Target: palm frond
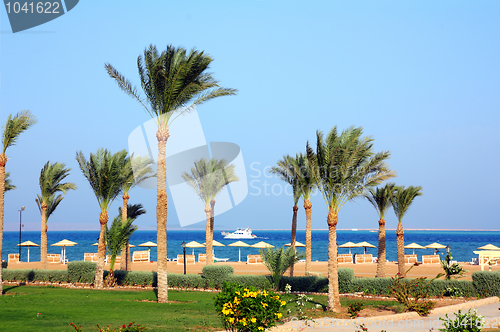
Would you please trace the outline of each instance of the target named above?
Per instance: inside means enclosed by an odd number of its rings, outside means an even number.
[[[3,127],[2,146],[2,152],[4,155],[8,147],[15,145],[20,134],[28,129],[37,122],[35,116],[28,110],[17,113],[13,118],[11,114],[8,117],[6,123]]]
[[[14,190],[18,188],[16,186],[12,184],[12,182],[10,178],[10,172],[6,172],[5,175],[5,179],[4,181],[5,187],[4,191],[6,192],[10,190]]]
[[[416,197],[423,195],[421,186],[410,186],[406,188],[403,186],[395,186],[391,194],[391,200],[394,211],[397,217],[399,222],[401,222],[404,216],[413,202]]]
[[[127,218],[129,218],[135,220],[137,217],[146,213],[146,211],[143,207],[143,205],[139,203],[140,204],[127,204]],[[121,216],[122,214],[122,209],[123,208],[119,207],[119,215],[117,216]]]

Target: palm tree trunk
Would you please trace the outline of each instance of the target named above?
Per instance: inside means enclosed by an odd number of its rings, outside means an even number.
[[[6,156],[3,152],[0,156],[0,264],[2,260],[3,238],[3,230],[4,210],[4,204],[5,182],[5,167],[7,160]],[[2,269],[0,265],[0,296],[3,294],[2,277]]]
[[[127,240],[126,244],[122,247],[121,252],[120,270],[124,270],[127,271],[131,270],[130,261],[130,254],[129,241]],[[125,193],[122,197],[123,201],[122,208],[122,224],[125,224],[127,220],[127,207],[128,201],[130,197],[129,197],[128,193]]]
[[[215,200],[213,200],[210,202],[211,206],[211,210],[210,227],[210,242],[212,246],[212,254],[213,252],[213,241],[214,223],[214,212]],[[215,261],[215,257],[211,257],[214,259]]]
[[[339,291],[338,272],[337,249],[337,245],[336,228],[338,221],[338,213],[335,207],[330,209],[327,219],[329,233],[328,256],[328,279],[329,283],[328,292],[328,310],[334,312],[339,312],[341,307],[340,302]]]
[[[40,260],[42,267],[42,269],[48,269],[47,252],[47,229],[48,229],[46,217],[47,204],[45,202],[41,202],[42,213],[41,214],[41,233],[40,254]]]
[[[306,258],[305,273],[306,277],[309,273],[311,268],[311,244],[312,239],[311,232],[311,211],[312,205],[310,201],[311,200],[305,200],[304,203],[304,207],[306,215]]]
[[[166,156],[165,152],[167,139],[170,135],[167,125],[160,122],[156,136],[158,141],[158,152],[157,187],[157,206],[156,210],[157,224],[157,279],[158,291],[157,295],[158,299],[158,303],[164,303],[168,302],[168,291],[167,268],[167,236],[166,232],[167,216],[167,203],[166,180]]]
[[[402,222],[398,222],[397,231],[396,229],[397,241],[397,245],[398,267],[398,274],[403,277],[407,276],[406,275],[405,271],[404,250],[404,232],[402,224]]]
[[[294,205],[293,210],[292,224],[291,237],[291,248],[295,251],[296,236],[297,222],[297,213],[298,209],[299,209],[297,205]],[[292,264],[290,268],[290,276],[293,276],[294,270],[294,264]]]
[[[101,210],[99,219],[100,223],[100,234],[98,244],[98,255],[94,285],[95,288],[102,289],[103,287],[103,277],[104,265],[106,245],[105,244],[105,238],[106,226],[108,219],[108,214],[106,210]]]
[[[386,259],[386,240],[385,225],[385,221],[382,217],[379,221],[378,242],[378,258],[376,276],[374,277],[385,277]]]
[[[211,208],[210,206],[206,206],[204,210],[206,214],[206,242],[205,240],[206,248],[206,265],[210,265],[213,264],[214,260],[212,252],[213,248],[213,243],[211,238],[210,237],[211,216]]]

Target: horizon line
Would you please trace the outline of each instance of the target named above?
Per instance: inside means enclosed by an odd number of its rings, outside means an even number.
[[[500,229],[457,229],[435,228],[408,228],[403,231],[500,231]],[[354,229],[337,229],[337,231],[378,231],[378,228],[356,228]],[[59,232],[82,231],[101,231],[98,229],[91,230],[87,229],[72,229],[70,230],[54,230],[51,232]],[[169,230],[174,231],[205,231],[204,228],[189,229],[175,228]],[[254,231],[290,231],[290,229],[251,229]],[[313,229],[310,231],[328,231],[328,228],[321,228],[319,229]],[[138,229],[138,231],[156,231],[156,229]],[[397,228],[386,228],[386,231],[395,231]],[[23,232],[36,232],[39,230],[23,230]],[[17,230],[9,230],[11,231],[4,230],[4,232],[20,232]],[[232,229],[217,229],[217,231],[234,230]],[[297,231],[304,231],[307,229],[299,229],[298,227]]]

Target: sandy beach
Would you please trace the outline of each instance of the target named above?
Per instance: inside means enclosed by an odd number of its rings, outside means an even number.
[[[227,264],[233,266],[235,274],[267,274],[269,273],[264,264],[246,264],[246,262],[228,262],[226,263],[215,263],[219,265]],[[407,277],[426,277],[431,278],[443,272],[440,264],[423,264],[413,267]],[[353,268],[356,277],[374,277],[376,272],[376,264],[372,263],[358,264],[344,263],[339,265],[339,268]],[[40,262],[21,262],[9,264],[8,269],[41,269]],[[145,271],[156,271],[157,267],[156,261],[151,263],[131,263],[132,270]],[[312,267],[311,272],[327,277],[327,262],[317,262],[312,262]],[[465,269],[469,271],[462,280],[471,280],[472,273],[476,271],[480,271],[480,266],[467,263],[461,263]],[[167,267],[169,273],[183,273],[184,266],[175,262],[168,262]],[[197,263],[185,266],[187,273],[201,273],[205,263]],[[397,262],[388,262],[386,265],[386,276],[391,277],[397,274]],[[297,263],[295,266],[295,276],[305,275],[305,263]],[[66,269],[68,266],[58,263],[50,263],[48,269]],[[492,271],[500,271],[500,265],[492,266]],[[105,264],[105,269],[109,269],[109,265]],[[406,264],[406,269],[410,268],[410,265]],[[120,267],[115,265],[115,269]]]

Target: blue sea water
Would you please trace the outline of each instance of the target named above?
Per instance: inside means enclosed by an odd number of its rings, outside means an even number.
[[[473,252],[476,248],[489,243],[500,246],[500,231],[405,231],[405,245],[414,242],[424,246],[434,242],[450,246],[454,259],[463,262],[470,261],[474,257],[478,257]],[[79,243],[72,247],[67,247],[66,252],[69,261],[82,260],[85,252],[97,252],[97,247],[91,245],[96,242],[99,235],[99,231],[50,231],[48,235],[48,253],[60,253],[62,248],[49,245],[65,239]],[[167,243],[168,257],[175,257],[183,251],[180,243],[192,241],[205,242],[205,232],[200,230],[172,230],[167,233]],[[367,231],[337,231],[337,244],[342,244],[349,241],[356,243],[366,241],[376,246],[378,245],[378,233]],[[260,230],[253,233],[259,237],[254,240],[243,240],[249,244],[253,244],[259,241],[264,241],[276,246],[282,246],[290,241],[290,231],[276,231]],[[312,261],[327,261],[328,231],[312,231]],[[221,258],[228,258],[232,261],[238,261],[238,247],[226,247],[237,240],[225,240],[218,230],[214,234],[214,239],[226,245],[225,247],[215,247],[215,256]],[[4,232],[2,259],[7,260],[8,253],[18,253],[19,232]],[[156,231],[135,231],[129,243],[136,245],[149,241],[156,242]],[[397,261],[395,231],[386,231],[387,260],[392,261]],[[23,231],[22,236],[22,241],[32,241],[40,245],[40,232]],[[39,247],[30,247],[30,261],[40,261]],[[246,254],[258,254],[258,249],[250,248],[241,248],[241,254],[242,260],[246,260]],[[423,249],[415,251],[421,261],[421,255],[429,255],[434,253],[433,249]],[[305,244],[305,231],[298,231],[296,240]],[[27,261],[28,248],[22,247],[21,261]],[[377,248],[368,248],[367,253],[377,256]],[[363,253],[364,248],[351,248],[352,253]],[[156,248],[151,248],[151,258],[156,261]],[[205,248],[197,248],[193,250],[196,255],[204,252]],[[338,253],[348,253],[348,248],[340,248]],[[406,254],[412,254],[412,249],[406,249]],[[188,254],[192,253],[193,249],[187,249]],[[145,249],[136,247],[132,251]]]

